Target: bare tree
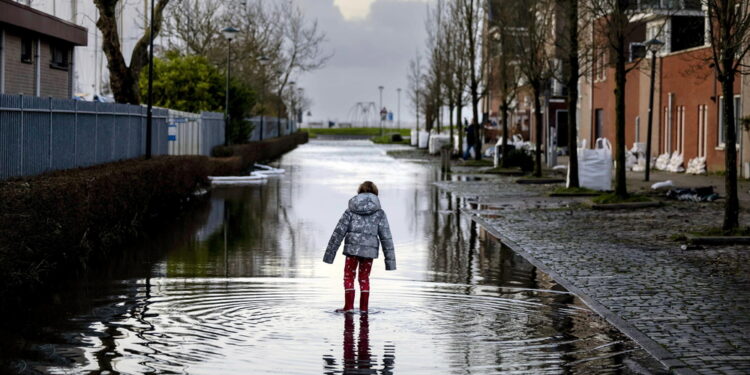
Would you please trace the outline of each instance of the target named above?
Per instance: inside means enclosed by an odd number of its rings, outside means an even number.
[[[224,23],[225,13],[220,2],[215,0],[182,0],[178,2],[170,3],[166,11],[168,16],[165,20],[165,33],[170,37],[169,42],[172,49],[182,50],[187,54],[192,55],[209,56],[211,50],[217,47],[216,41],[220,41],[220,30],[226,27]]]
[[[599,37],[593,41],[594,45],[592,51],[603,51],[596,59],[605,59],[609,54],[609,64],[614,65],[615,75],[615,161],[616,165],[615,178],[615,194],[622,198],[627,197],[626,171],[625,156],[626,151],[625,138],[625,94],[627,74],[634,69],[638,69],[643,57],[638,58],[630,64],[629,42],[642,42],[642,35],[649,18],[643,16],[649,13],[658,11],[659,15],[665,17],[680,8],[679,2],[670,2],[668,7],[659,7],[658,2],[654,3],[646,2],[636,3],[629,0],[587,0],[585,12],[593,19],[594,35]],[[650,5],[656,5],[659,9],[650,9]]]
[[[512,6],[506,4],[513,13],[515,18],[524,26],[518,29],[517,36],[512,39],[516,44],[518,63],[521,74],[532,92],[534,104],[535,140],[535,157],[534,176],[540,177],[542,173],[541,153],[543,133],[542,105],[541,101],[542,95],[549,95],[545,91],[556,69],[554,57],[555,50],[549,44],[553,33],[554,11],[553,0],[516,0]]]
[[[468,76],[467,88],[469,94],[473,117],[472,122],[479,125],[480,120],[479,115],[479,103],[486,93],[486,89],[483,85],[487,59],[485,54],[480,52],[483,47],[483,23],[486,9],[483,0],[455,0],[458,17],[456,19],[462,27],[465,50],[465,59],[467,60]],[[476,139],[477,148],[476,157],[477,160],[481,160],[482,136],[480,131]]]
[[[736,149],[737,135],[737,129],[732,125],[736,123],[733,95],[734,84],[738,74],[749,73],[750,66],[744,64],[750,50],[750,3],[746,0],[703,0],[704,6],[708,11],[709,36],[711,44],[711,57],[718,80],[722,86],[723,101],[722,110],[722,120],[724,124],[725,156],[725,184],[727,197],[725,207],[722,229],[729,233],[739,227],[739,205],[737,187],[737,153]]]
[[[407,77],[408,81],[408,88],[407,93],[412,106],[415,110],[416,118],[416,129],[418,134],[420,127],[420,115],[423,92],[423,82],[424,78],[422,58],[418,51],[414,58],[410,61],[408,73]]]
[[[504,7],[504,2],[493,1],[489,10],[492,15],[492,23],[489,30],[492,43],[488,45],[488,52],[491,57],[490,63],[491,71],[489,78],[496,85],[503,132],[502,155],[502,165],[507,166],[508,155],[509,121],[509,113],[516,99],[519,86],[520,72],[516,44],[511,41],[524,29],[518,25],[518,20],[514,17],[518,14],[511,9]]]
[[[117,21],[116,10],[119,0],[93,0],[99,12],[99,17],[96,23],[97,27],[102,33],[102,48],[107,58],[110,80],[110,85],[116,101],[122,103],[140,104],[139,78],[142,70],[148,63],[148,50],[151,37],[150,26],[144,28],[144,34],[136,43],[131,56],[130,64],[126,63],[121,47]],[[159,0],[155,5],[154,17],[153,21],[154,37],[159,33],[162,25],[163,13],[170,0]]]

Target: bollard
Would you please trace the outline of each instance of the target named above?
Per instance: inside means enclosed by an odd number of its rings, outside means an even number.
[[[441,171],[444,172],[450,172],[450,164],[452,147],[450,145],[446,145],[442,147],[441,147],[440,151],[441,159]]]

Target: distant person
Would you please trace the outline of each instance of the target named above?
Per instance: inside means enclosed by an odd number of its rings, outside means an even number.
[[[478,134],[478,125],[474,121],[465,129],[466,135],[466,142],[467,146],[463,156],[464,161],[465,160],[469,159],[470,155],[470,150],[474,150],[475,153],[478,152],[476,146],[476,141]]]
[[[358,187],[358,194],[349,200],[348,206],[335,228],[327,246],[323,260],[326,263],[332,264],[342,240],[346,239],[343,252],[346,257],[344,272],[345,303],[343,308],[336,312],[353,312],[353,305],[355,296],[354,278],[358,268],[358,278],[360,289],[360,312],[365,314],[368,310],[369,292],[369,277],[373,259],[377,258],[379,253],[379,247],[382,243],[386,270],[396,270],[395,250],[386,215],[380,205],[377,186],[372,181],[365,181]]]

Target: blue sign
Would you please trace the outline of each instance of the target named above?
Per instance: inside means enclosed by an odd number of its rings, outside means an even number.
[[[388,112],[388,121],[392,121],[391,122],[394,120],[394,116],[393,112]]]

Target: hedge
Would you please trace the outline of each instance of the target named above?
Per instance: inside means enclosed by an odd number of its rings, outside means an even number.
[[[225,158],[210,158],[203,156],[161,156],[150,160],[136,159],[91,167],[54,172],[34,177],[0,181],[0,298],[3,302],[0,310],[23,302],[25,296],[45,289],[56,281],[75,279],[85,272],[92,257],[106,258],[107,253],[140,235],[150,222],[177,212],[195,197],[196,190],[209,186],[208,176],[240,174],[254,163],[276,158],[307,140],[305,132],[271,140],[230,147],[233,156]]]

